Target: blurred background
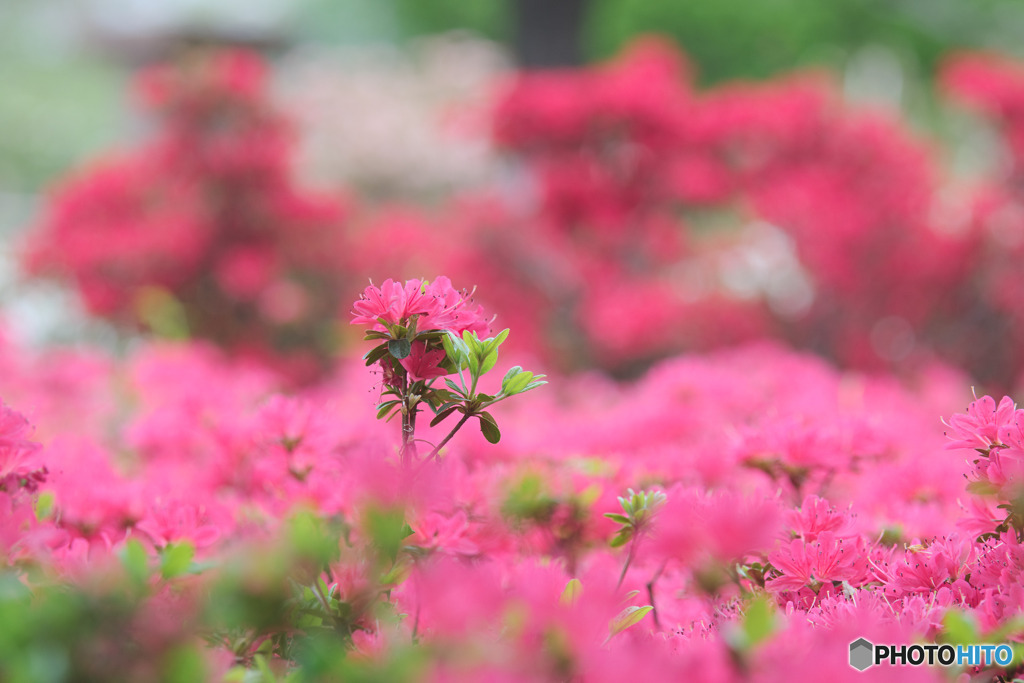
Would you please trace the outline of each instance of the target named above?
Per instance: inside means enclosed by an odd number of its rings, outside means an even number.
[[[139,109],[135,75],[193,45],[252,47],[271,61],[272,101],[289,121],[296,137],[295,175],[300,183],[372,204],[431,206],[469,190],[500,187],[505,194],[529,191],[495,147],[487,109],[502,78],[515,69],[575,68],[607,61],[641,35],[658,34],[684,53],[695,89],[710,89],[735,80],[768,81],[798,69],[822,69],[830,73],[846,99],[894,111],[909,127],[941,142],[951,172],[967,174],[990,163],[996,143],[989,132],[936,105],[933,82],[945,57],[958,49],[984,49],[1020,57],[1019,35],[1024,35],[1024,0],[717,0],[708,3],[671,0],[483,0],[161,0],[4,0],[0,7],[0,228],[5,236],[0,281],[9,334],[28,342],[124,343],[108,324],[86,315],[74,295],[55,283],[21,280],[18,265],[19,235],[39,219],[51,187],[72,169],[150,136],[156,124]],[[746,263],[792,259],[792,248],[767,232]]]
[[[465,94],[493,72],[514,64],[536,67],[574,65],[608,59],[638,35],[657,33],[678,43],[696,66],[698,81],[705,86],[730,79],[767,77],[811,64],[849,72],[851,79],[868,70],[881,81],[900,79],[911,89],[929,80],[943,55],[956,48],[975,47],[1019,55],[1024,24],[1024,2],[1017,0],[785,0],[690,2],[667,0],[566,0],[554,4],[536,0],[417,1],[413,0],[93,0],[4,0],[0,7],[0,187],[4,195],[1,218],[6,229],[24,222],[37,191],[80,161],[118,141],[133,124],[133,112],[126,94],[129,77],[140,66],[166,56],[176,42],[202,37],[258,47],[287,63],[289,71],[279,77],[284,88],[316,85],[289,81],[331,76],[355,81],[335,84],[379,89],[382,93],[337,93],[371,110],[347,110],[338,118],[363,119],[350,125],[373,126],[373,98],[410,96],[417,89],[425,98]],[[345,65],[333,73],[324,65]]]

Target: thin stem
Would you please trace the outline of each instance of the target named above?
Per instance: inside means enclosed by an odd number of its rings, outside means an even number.
[[[410,412],[406,403],[403,403],[401,410],[402,410],[401,440],[400,457],[403,468],[407,468],[409,464],[409,458],[408,453],[410,437],[412,433],[412,429],[410,419]]]
[[[416,643],[418,638],[418,631],[420,619],[420,611],[421,607],[420,600],[418,594],[416,598],[414,621],[412,631],[412,639],[413,643]]]
[[[409,402],[408,378],[402,373],[400,386],[396,387],[401,401],[401,411],[402,415],[401,434],[400,459],[403,469],[409,467],[409,456],[408,452],[410,440],[413,434],[413,429],[411,421],[411,412]]]
[[[416,416],[418,408],[414,406],[409,408],[409,400],[406,396],[402,411],[402,442],[401,446],[400,457],[403,468],[408,468],[415,459],[416,454],[415,437],[414,439]]]
[[[320,576],[314,578],[312,585],[312,589],[315,595],[318,599],[325,612],[325,614],[329,619],[336,624],[338,623],[337,617],[330,608],[329,603],[321,588],[319,586]]]
[[[617,582],[616,589],[620,588],[623,582],[634,556],[636,541],[636,536],[635,533],[632,539],[631,539],[627,557]]]
[[[400,459],[403,469],[407,469],[414,461],[416,452],[414,441],[416,414],[418,410],[416,403],[412,400],[413,394],[412,389],[414,385],[410,385],[408,376],[403,373],[399,390],[399,395],[402,402],[402,425]]]
[[[425,462],[437,456],[440,450],[455,434],[465,423],[472,415],[468,413],[465,413],[460,420],[450,432],[437,445],[424,460]]]
[[[654,596],[654,588],[655,584],[662,574],[666,565],[667,560],[661,564],[658,569],[646,585],[649,601],[652,608],[651,613],[655,627],[660,630],[660,626],[657,609]]]

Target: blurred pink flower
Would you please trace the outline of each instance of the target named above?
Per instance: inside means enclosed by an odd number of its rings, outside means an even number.
[[[37,443],[30,441],[26,438],[32,427],[23,415],[0,402],[0,490],[10,491],[23,487],[32,492],[46,479],[47,469],[32,459],[40,447]]]
[[[987,395],[974,401],[968,406],[966,414],[960,413],[952,415],[947,423],[951,434],[947,432],[947,436],[953,441],[946,446],[950,449],[967,448],[986,450],[999,441],[1001,429],[1010,425],[1014,417],[1016,406],[1010,397],[1004,396],[997,405],[992,397]]]

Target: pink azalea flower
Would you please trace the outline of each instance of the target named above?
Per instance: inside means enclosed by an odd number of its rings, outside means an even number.
[[[136,524],[136,528],[148,536],[154,546],[163,547],[169,543],[185,540],[191,542],[197,550],[211,546],[223,536],[223,528],[217,524],[225,525],[224,520],[214,519],[217,515],[208,513],[204,505],[179,500],[169,501],[156,500],[150,505],[142,519]]]
[[[418,279],[410,279],[403,285],[390,279],[386,280],[379,288],[372,285],[366,288],[361,298],[354,303],[352,324],[370,325],[379,330],[384,330],[377,319],[382,319],[392,324],[408,324],[413,317],[418,317],[417,326],[418,330],[450,330],[460,334],[465,330],[485,334],[489,327],[481,306],[471,307],[466,293],[455,289],[447,277],[440,276],[428,283]]]
[[[855,579],[859,573],[856,565],[860,550],[855,542],[845,539],[837,539],[832,531],[823,531],[814,542],[796,539],[769,554],[769,560],[773,566],[781,572],[781,576],[771,579],[766,583],[766,587],[773,591],[797,590],[808,585],[812,586],[827,582]]]
[[[390,279],[386,279],[379,288],[372,285],[366,288],[363,295],[353,305],[353,324],[378,325],[378,318],[382,318],[388,322],[395,324],[415,313],[427,313],[430,309],[428,300],[419,294],[420,280],[411,280],[404,286]],[[413,301],[409,302],[410,294],[413,294]]]
[[[470,537],[470,523],[464,510],[459,510],[449,516],[434,512],[428,513],[411,525],[415,532],[405,543],[432,550],[440,550],[455,556],[471,557],[480,554],[480,549]]]
[[[953,585],[957,594],[971,590],[961,581],[970,571],[969,567],[974,564],[977,549],[971,542],[954,535],[947,538],[937,539],[926,548],[908,550],[903,558],[894,563],[889,571],[887,591],[901,595],[907,593],[922,593],[930,595],[944,585]]]
[[[805,498],[800,508],[796,510],[790,510],[785,513],[785,519],[789,527],[801,537],[809,541],[815,540],[821,532],[829,531],[840,537],[853,536],[853,521],[848,514],[835,510],[827,500],[811,495]]]
[[[448,371],[438,365],[445,359],[445,352],[440,349],[426,351],[426,345],[423,341],[412,344],[410,354],[404,358],[400,362],[413,380],[428,380],[447,375]]]
[[[965,414],[956,414],[950,417],[948,424],[950,433],[946,434],[952,441],[946,447],[950,449],[965,448],[986,450],[999,440],[1000,429],[1010,425],[1015,413],[1015,405],[1010,397],[1004,396],[997,406],[993,398],[987,395],[970,403]]]

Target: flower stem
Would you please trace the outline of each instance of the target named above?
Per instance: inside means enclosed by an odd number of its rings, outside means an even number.
[[[314,594],[317,598],[325,612],[325,616],[331,620],[335,624],[339,623],[337,615],[331,610],[328,600],[319,585],[320,576],[314,578],[311,587]]]
[[[646,585],[649,601],[652,608],[651,613],[655,627],[660,630],[660,626],[657,609],[655,602],[654,591],[654,587],[656,583],[661,576],[665,568],[667,560],[661,564],[661,565]]]
[[[630,542],[627,557],[617,582],[616,589],[620,588],[623,582],[634,556],[636,541],[636,536],[634,535]]]
[[[402,439],[401,444],[400,457],[403,468],[408,468],[415,459],[416,454],[415,437],[414,439],[417,407],[409,407],[408,402],[406,398],[406,403],[402,409]]]
[[[469,413],[466,413],[448,434],[444,438],[431,452],[425,459],[426,462],[437,456],[440,450],[455,434],[465,423],[471,416]]]

